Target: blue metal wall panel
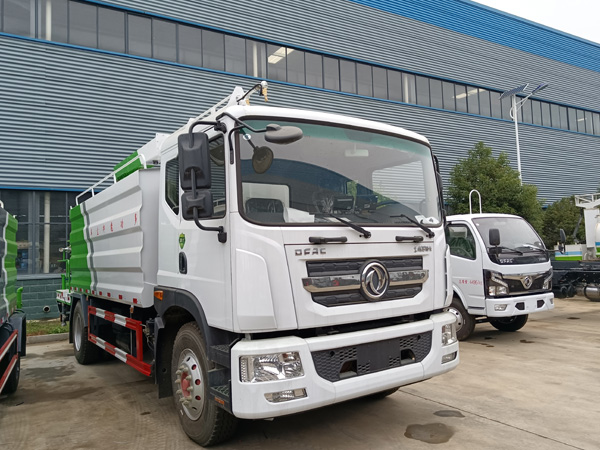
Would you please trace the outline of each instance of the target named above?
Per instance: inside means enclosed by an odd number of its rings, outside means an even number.
[[[600,72],[600,45],[477,3],[467,0],[348,0],[370,7],[417,20],[488,41],[576,66]]]

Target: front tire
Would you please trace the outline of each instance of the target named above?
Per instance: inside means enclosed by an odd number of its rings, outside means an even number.
[[[456,297],[454,297],[448,311],[451,312],[456,316],[457,320],[456,325],[456,329],[457,339],[460,341],[466,340],[472,333],[474,329],[475,325],[475,321],[474,317],[469,314],[464,307],[461,300]]]
[[[84,319],[82,302],[80,300],[76,305],[73,314],[72,323],[73,343],[74,355],[79,364],[86,365],[91,364],[99,360],[101,355],[101,349],[88,340],[88,327],[84,327]]]
[[[171,369],[175,406],[179,414],[181,425],[188,437],[200,445],[205,447],[217,444],[226,440],[232,436],[235,431],[238,420],[220,407],[209,397],[208,372],[215,365],[208,360],[203,337],[195,322],[189,322],[181,327],[175,339],[172,356]]]
[[[514,332],[520,330],[526,323],[528,319],[528,315],[526,314],[524,315],[519,315],[510,317],[494,319],[490,320],[490,324],[497,329],[501,331]]]

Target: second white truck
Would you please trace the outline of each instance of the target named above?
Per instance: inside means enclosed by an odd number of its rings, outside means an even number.
[[[549,255],[541,239],[530,224],[519,216],[504,214],[478,214],[448,215],[446,233],[451,256],[453,297],[450,309],[457,317],[457,335],[460,340],[467,339],[473,331],[476,323],[488,322],[500,331],[517,331],[525,325],[529,314],[554,309],[554,297],[552,291],[552,271]]]

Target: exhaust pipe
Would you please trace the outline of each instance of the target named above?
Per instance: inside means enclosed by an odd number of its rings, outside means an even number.
[[[577,295],[583,295],[591,301],[596,302],[600,302],[600,286],[596,285],[588,285],[584,286],[577,286]]]

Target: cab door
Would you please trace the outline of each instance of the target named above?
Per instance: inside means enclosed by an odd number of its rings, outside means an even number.
[[[449,222],[446,229],[446,238],[450,249],[451,257],[452,279],[454,291],[458,293],[469,313],[474,315],[485,314],[485,303],[483,273],[483,259],[481,249],[470,225],[466,222]]]

